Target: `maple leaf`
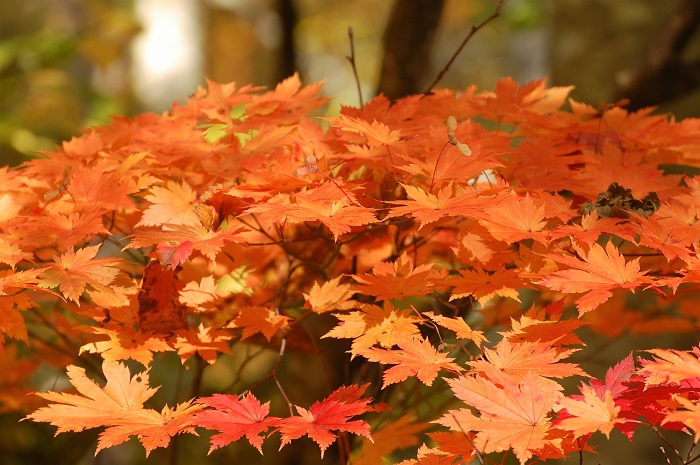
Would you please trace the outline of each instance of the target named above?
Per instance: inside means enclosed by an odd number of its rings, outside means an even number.
[[[674,396],[672,399],[687,410],[678,410],[668,413],[663,420],[661,424],[664,425],[673,422],[679,422],[686,427],[690,428],[695,431],[694,442],[697,443],[700,441],[700,402],[696,400],[692,401],[679,396]]]
[[[360,349],[355,352],[371,361],[395,366],[385,370],[383,377],[383,387],[406,380],[409,376],[415,376],[427,386],[431,386],[440,370],[446,370],[454,372],[462,371],[461,367],[453,362],[454,358],[449,357],[435,349],[428,340],[416,338],[405,338],[396,342],[400,350],[387,350],[375,348]]]
[[[99,435],[96,455],[100,450],[120,444],[128,440],[133,435],[137,436],[146,451],[146,457],[156,448],[169,446],[170,438],[178,434],[185,433],[196,434],[194,427],[191,423],[192,416],[204,407],[188,401],[177,405],[175,409],[165,406],[160,413],[151,409],[143,409],[132,412],[129,417],[115,422],[114,426],[109,427]]]
[[[610,240],[604,249],[595,242],[587,253],[573,243],[575,249],[582,259],[556,254],[550,254],[546,256],[556,262],[572,267],[569,269],[557,271],[541,280],[539,284],[554,290],[566,293],[587,293],[576,301],[577,307],[581,315],[593,310],[612,296],[612,290],[617,288],[634,289],[644,283],[644,276],[646,272],[640,272],[639,258],[626,263],[624,258]]]
[[[361,386],[353,385],[339,388],[321,402],[316,402],[307,410],[301,407],[295,406],[299,415],[281,419],[281,423],[278,428],[282,436],[280,449],[291,441],[307,434],[314,441],[319,445],[322,458],[326,449],[335,441],[336,437],[330,430],[346,431],[371,439],[369,424],[363,420],[349,420],[354,416],[364,414],[372,409],[368,405],[372,398],[361,398],[368,385]]]
[[[128,327],[118,330],[112,330],[107,328],[95,327],[91,327],[91,331],[96,334],[109,336],[109,340],[89,343],[82,346],[79,351],[80,355],[84,352],[93,353],[99,353],[106,362],[113,362],[130,359],[134,360],[145,366],[149,366],[153,358],[153,352],[160,352],[173,350],[171,346],[166,341],[152,333],[146,333],[138,331]]]
[[[107,382],[103,389],[87,377],[84,369],[73,365],[67,367],[68,379],[81,395],[54,392],[36,393],[41,397],[55,403],[37,410],[25,418],[40,422],[48,422],[58,427],[57,434],[68,431],[79,431],[111,424],[114,419],[126,416],[132,411],[141,409],[145,401],[154,395],[157,389],[151,388],[148,383],[148,371],[131,376],[128,368],[124,364],[104,362],[102,368]]]
[[[448,283],[454,287],[450,300],[454,300],[460,298],[472,295],[483,306],[489,301],[498,296],[511,298],[519,302],[519,296],[518,289],[526,287],[526,283],[519,277],[517,272],[513,270],[499,269],[493,272],[488,272],[479,267],[477,267],[472,270],[458,270],[461,276],[448,278]]]
[[[532,239],[547,244],[547,232],[543,231],[546,223],[545,218],[545,207],[543,202],[537,201],[528,193],[524,198],[514,200],[504,205],[490,209],[488,218],[480,221],[495,239],[511,243],[526,239]]]
[[[0,263],[5,263],[9,265],[14,269],[15,265],[21,261],[32,258],[32,255],[26,252],[23,252],[21,248],[17,244],[8,242],[0,236]]]
[[[130,195],[139,191],[138,187],[129,179],[121,175],[116,166],[106,160],[102,160],[90,167],[79,167],[72,171],[72,175],[66,189],[77,205],[99,205],[103,208],[110,210],[131,210],[134,205]]]
[[[468,363],[475,372],[489,372],[494,368],[504,373],[517,381],[528,375],[535,376],[561,378],[578,375],[587,376],[576,364],[564,363],[560,361],[577,351],[574,349],[568,350],[552,347],[549,343],[529,342],[512,343],[504,337],[493,349],[484,349],[484,360],[475,360]]]
[[[613,234],[630,242],[635,242],[634,235],[635,231],[628,219],[599,217],[598,213],[595,210],[588,214],[581,217],[581,225],[561,225],[549,232],[551,239],[558,239],[566,236],[570,236],[576,241],[587,244],[589,247],[598,240],[601,234]]]
[[[217,289],[217,284],[213,275],[202,277],[200,282],[194,281],[188,282],[183,289],[179,291],[179,302],[188,307],[202,311],[214,308],[216,304],[226,293]]]
[[[79,299],[88,285],[98,290],[106,292],[110,291],[109,285],[120,271],[115,266],[121,263],[120,259],[106,258],[94,258],[101,246],[97,245],[86,247],[75,251],[70,250],[59,256],[54,257],[54,262],[42,274],[43,279],[40,285],[47,288],[58,287],[65,297],[79,304]]]
[[[20,312],[29,309],[35,305],[33,301],[24,293],[16,293],[18,294],[7,296],[0,295],[0,353],[2,350],[4,338],[7,337],[27,342],[29,342],[27,330],[24,320]],[[4,273],[0,270],[0,276]]]
[[[542,320],[524,315],[518,320],[511,319],[511,330],[499,333],[512,343],[529,342],[537,342],[546,343],[553,346],[563,346],[575,344],[581,344],[581,340],[576,335],[573,331],[589,323],[579,319],[573,320]]]
[[[372,274],[353,275],[353,279],[362,285],[357,287],[353,290],[362,294],[375,296],[378,300],[401,299],[410,296],[423,296],[436,289],[441,289],[445,287],[444,279],[447,273],[444,269],[437,270],[433,268],[433,264],[425,264],[415,267],[412,259],[407,254],[403,254],[394,262],[384,262],[376,264],[372,270]]]
[[[340,284],[340,276],[319,285],[317,281],[310,290],[308,294],[304,293],[306,303],[306,307],[311,309],[315,313],[323,313],[334,310],[347,310],[356,307],[356,302],[348,300],[353,296],[352,285],[348,284]]]
[[[211,445],[209,453],[216,449],[238,440],[244,436],[262,455],[262,446],[264,438],[260,435],[266,432],[271,427],[279,427],[280,419],[276,417],[269,417],[269,402],[262,404],[250,392],[244,397],[240,398],[234,395],[216,394],[209,397],[198,398],[197,402],[211,408],[195,414],[192,420],[194,426],[220,431],[211,437]]]
[[[700,346],[696,346],[690,351],[686,351],[659,349],[651,349],[646,351],[655,356],[652,360],[641,360],[642,367],[637,372],[644,377],[645,385],[660,385],[672,383],[679,384],[685,384],[690,381],[700,382]]]
[[[317,189],[295,194],[293,196],[281,194],[270,199],[267,202],[250,207],[246,212],[258,214],[258,218],[263,222],[290,223],[298,223],[319,221],[325,225],[333,234],[336,241],[340,235],[350,232],[352,226],[361,226],[378,222],[374,213],[369,209],[359,205],[355,198],[345,190],[340,190],[337,182],[324,184]],[[334,192],[329,189],[336,189],[339,193]]]
[[[273,310],[264,307],[256,306],[250,306],[239,309],[239,314],[233,322],[227,327],[234,328],[243,328],[241,340],[244,340],[257,333],[261,333],[269,342],[276,333],[287,331],[289,327],[289,316],[281,315]]]
[[[191,327],[187,331],[183,330],[174,331],[178,336],[174,345],[177,350],[183,364],[193,355],[197,354],[210,364],[214,364],[218,357],[219,353],[232,354],[228,342],[231,338],[229,334],[222,330],[217,330],[211,327],[206,328],[203,324],[200,324],[196,331]]]
[[[431,312],[424,312],[423,314],[440,325],[454,332],[458,339],[468,339],[478,346],[481,347],[486,340],[482,331],[474,330],[461,318],[451,318],[440,315],[436,315]]]
[[[474,438],[473,434],[468,435],[461,432],[450,431],[448,432],[438,432],[426,433],[436,443],[436,447],[427,450],[419,451],[419,457],[423,456],[427,453],[433,452],[437,455],[450,457],[454,460],[459,460],[459,463],[469,462],[475,455],[474,444],[473,442]]]
[[[178,184],[173,181],[168,181],[165,187],[161,187],[155,186],[150,189],[150,194],[143,197],[152,204],[146,209],[145,209],[141,218],[135,226],[152,226],[168,224],[173,225],[187,225],[196,226],[201,224],[194,210],[197,195],[187,183]]]
[[[350,350],[354,357],[360,349],[368,348],[377,343],[384,347],[392,347],[399,339],[420,334],[417,325],[419,318],[410,310],[396,310],[392,304],[386,301],[383,308],[370,304],[363,304],[360,311],[354,311],[347,314],[338,314],[334,315],[342,322],[321,337],[348,338],[354,339]]]
[[[181,432],[195,432],[188,422],[191,415],[203,407],[185,402],[173,410],[166,406],[161,413],[143,407],[143,403],[155,394],[157,388],[150,388],[148,371],[131,376],[129,368],[120,363],[104,362],[102,367],[107,383],[101,388],[87,377],[84,369],[71,365],[66,368],[70,382],[81,395],[53,392],[36,394],[54,403],[40,408],[24,418],[39,422],[47,422],[58,428],[56,434],[69,431],[78,431],[104,426],[108,427],[100,436],[95,454],[105,448],[125,442],[132,435],[137,435],[146,450],[147,456],[154,448],[167,446],[171,437]]]
[[[559,414],[566,414],[564,418],[556,423],[556,427],[573,432],[576,437],[587,435],[599,430],[608,438],[611,431],[617,424],[623,421],[617,417],[622,407],[616,406],[611,391],[606,391],[602,399],[593,387],[584,385],[580,389],[582,394],[581,398],[575,398],[565,397],[558,402],[554,410],[565,409]]]
[[[36,245],[54,244],[61,249],[71,249],[76,245],[98,234],[107,234],[102,217],[105,212],[103,207],[91,203],[84,206],[78,211],[72,211],[65,214],[58,214],[52,215],[48,218],[44,216],[37,218],[27,218],[24,222],[24,232],[23,242]]]
[[[391,218],[408,215],[420,221],[419,231],[426,225],[439,220],[444,217],[459,215],[471,218],[482,218],[486,216],[485,211],[505,201],[502,197],[487,195],[475,188],[464,188],[461,194],[455,195],[453,186],[451,182],[439,191],[437,195],[425,191],[419,187],[406,184],[402,184],[410,200],[400,200],[388,202],[400,206],[392,208],[386,218]]]
[[[125,246],[123,250],[134,248],[149,247],[154,246],[164,262],[173,269],[188,258],[193,250],[198,250],[205,256],[213,261],[224,246],[226,242],[241,243],[245,242],[240,233],[245,229],[237,227],[222,228],[216,231],[212,231],[200,225],[178,225],[170,226],[166,225],[160,230],[140,230],[131,235],[129,244]]]
[[[15,293],[19,289],[34,289],[38,290],[43,289],[37,285],[42,281],[37,277],[49,268],[38,268],[36,269],[14,272],[10,270],[0,270],[0,298]]]
[[[175,330],[188,328],[185,314],[187,309],[179,302],[178,293],[185,286],[178,278],[175,270],[165,268],[156,260],[151,260],[144,270],[143,280],[137,297],[139,306],[138,311],[138,317],[139,329],[144,332],[168,333]]]
[[[503,451],[512,448],[520,463],[524,464],[536,451],[548,446],[560,449],[561,439],[551,438],[548,435],[551,425],[549,415],[559,396],[558,391],[551,391],[549,385],[541,383],[542,379],[530,373],[526,374],[519,382],[497,371],[493,370],[486,373],[488,377],[461,376],[447,381],[455,395],[465,403],[477,409],[481,416],[477,417],[468,409],[452,410],[436,421],[452,430],[464,432],[478,431],[473,443],[477,449],[485,453]]]

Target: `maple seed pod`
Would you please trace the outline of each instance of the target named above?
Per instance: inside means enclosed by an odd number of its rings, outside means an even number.
[[[450,144],[456,147],[462,153],[466,156],[470,156],[472,152],[471,151],[467,144],[463,143],[457,139],[454,133],[457,128],[457,122],[455,117],[450,116],[447,118],[448,134],[448,140]]]

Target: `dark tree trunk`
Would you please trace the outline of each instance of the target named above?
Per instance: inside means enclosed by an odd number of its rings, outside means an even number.
[[[617,90],[616,99],[626,98],[630,100],[630,109],[637,109],[660,104],[692,92],[700,87],[700,62],[687,63],[683,59],[683,54],[688,47],[700,24],[700,0],[683,0],[667,23],[656,43],[649,52],[642,66],[627,85]]]
[[[422,92],[432,77],[427,75],[431,69],[430,62],[432,47],[440,18],[444,5],[444,0],[396,0],[392,9],[387,27],[384,36],[384,53],[377,93],[383,93],[392,100],[408,95]]]
[[[295,45],[294,38],[294,29],[297,23],[298,16],[294,0],[278,0],[278,11],[282,25],[282,41],[280,47],[280,55],[277,82],[281,82],[284,79],[292,75],[297,70]]]

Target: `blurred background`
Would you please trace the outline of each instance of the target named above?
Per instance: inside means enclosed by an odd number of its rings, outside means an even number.
[[[18,164],[80,133],[81,128],[109,123],[110,115],[132,115],[146,111],[165,112],[176,100],[186,98],[208,79],[271,87],[297,70],[306,84],[325,79],[324,94],[334,98],[325,111],[335,114],[341,105],[360,105],[355,78],[347,57],[351,53],[347,27],[353,27],[355,60],[364,102],[381,91],[393,99],[425,90],[445,66],[472,26],[491,16],[498,0],[0,0],[0,166]],[[632,108],[653,105],[680,118],[700,116],[700,42],[695,31],[700,23],[700,0],[505,0],[500,16],[475,35],[437,86],[458,89],[474,84],[488,90],[503,76],[511,76],[521,83],[547,76],[551,85],[576,85],[572,98],[595,105],[629,96]],[[96,432],[82,433],[78,442],[70,435],[51,438],[55,429],[17,422],[22,415],[0,416],[0,463],[125,464],[144,463],[143,451],[133,440],[124,448],[102,453],[92,462]],[[266,445],[264,458],[250,448],[229,447],[206,458],[207,442],[184,436],[180,447],[181,463],[318,463],[318,449],[311,444],[306,455]],[[613,433],[612,448],[600,451],[617,463],[659,463],[658,438],[641,438],[633,445]],[[632,342],[621,337],[601,368],[627,355],[629,347],[646,348],[666,345],[669,341],[649,340]],[[210,373],[209,385],[213,391],[231,382],[221,373],[234,371],[241,362]],[[265,371],[276,354],[264,352],[254,370]],[[176,455],[157,450],[148,463],[161,463]],[[167,370],[153,373],[154,384],[166,384]],[[307,370],[320,371],[311,358],[297,362]],[[12,384],[12,375],[2,372],[0,386]],[[334,463],[328,453],[324,463]]]
[[[0,165],[16,164],[37,152],[51,150],[56,143],[80,133],[80,128],[107,123],[110,115],[132,115],[146,110],[160,112],[195,90],[207,77],[216,81],[271,86],[298,70],[305,83],[326,80],[325,93],[335,98],[326,111],[336,113],[340,105],[359,105],[354,76],[346,56],[350,54],[348,27],[353,27],[357,70],[365,101],[380,91],[393,98],[424,91],[448,61],[470,29],[493,13],[497,0],[67,0],[0,0]],[[697,0],[505,0],[501,17],[490,23],[469,42],[437,87],[464,88],[472,83],[488,90],[501,76],[511,76],[522,83],[548,75],[551,85],[575,85],[574,98],[593,104],[633,95],[640,106],[661,105],[660,110],[682,117],[697,115],[699,104],[697,60],[700,55],[700,42],[693,37],[697,21]],[[630,87],[648,63],[656,64],[658,71],[639,96]]]

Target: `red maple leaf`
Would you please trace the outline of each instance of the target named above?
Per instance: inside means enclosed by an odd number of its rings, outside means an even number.
[[[249,392],[246,396],[241,398],[233,395],[215,394],[209,397],[199,398],[197,402],[211,408],[193,415],[192,422],[194,426],[220,431],[211,437],[211,445],[209,453],[216,449],[238,440],[244,436],[262,455],[262,445],[264,438],[260,435],[266,432],[272,427],[280,426],[280,419],[276,417],[269,417],[269,402],[262,404]]]
[[[307,435],[320,446],[322,458],[329,445],[335,441],[336,435],[331,432],[333,430],[350,432],[371,439],[369,424],[363,420],[351,420],[352,417],[371,411],[370,398],[361,398],[368,385],[361,386],[353,385],[339,388],[322,401],[314,403],[309,410],[296,406],[299,416],[293,416],[281,419],[281,424],[278,428],[282,435],[281,448],[292,440]]]

